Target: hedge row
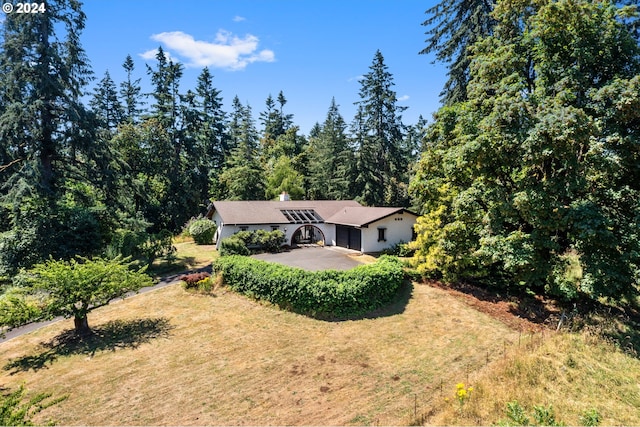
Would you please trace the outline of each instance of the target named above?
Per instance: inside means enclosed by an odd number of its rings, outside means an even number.
[[[376,263],[364,265],[345,271],[330,270],[313,272],[241,256],[231,255],[218,258],[213,265],[214,271],[221,274],[224,283],[236,291],[257,299],[268,301],[286,309],[318,317],[350,317],[360,315],[382,306],[393,299],[403,280],[403,271],[401,262],[395,257],[381,256]]]

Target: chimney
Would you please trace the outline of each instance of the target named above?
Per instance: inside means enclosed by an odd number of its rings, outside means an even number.
[[[289,194],[285,191],[283,191],[280,195],[280,201],[290,201],[290,199]]]

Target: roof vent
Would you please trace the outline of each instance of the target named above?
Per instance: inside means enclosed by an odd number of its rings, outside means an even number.
[[[279,199],[281,201],[290,201],[290,199],[289,194],[285,191],[284,191],[280,194]]]

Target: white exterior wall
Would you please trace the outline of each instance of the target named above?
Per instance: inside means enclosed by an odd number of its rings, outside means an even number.
[[[416,222],[416,216],[408,213],[396,214],[370,224],[366,228],[362,228],[361,241],[362,247],[361,251],[370,253],[373,252],[380,252],[393,246],[401,242],[408,242],[412,240],[413,230],[413,226]],[[386,228],[385,235],[387,241],[378,241],[378,228]]]
[[[260,224],[238,225],[232,225],[224,224],[217,211],[212,215],[212,220],[217,224],[217,230],[214,239],[216,243],[216,249],[219,249],[219,244],[222,239],[229,237],[243,229],[240,227],[246,227],[246,230],[250,231],[261,230],[272,231],[272,226],[278,226],[279,230],[285,233],[285,244],[290,245],[294,233],[301,227],[307,225],[312,225],[321,230],[325,237],[325,245],[331,245],[332,240],[335,245],[335,226],[332,224],[326,224],[322,223],[316,224],[293,224],[289,223],[285,224]]]

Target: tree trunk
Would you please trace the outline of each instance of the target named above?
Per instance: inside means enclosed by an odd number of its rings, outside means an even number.
[[[75,332],[77,336],[84,337],[92,334],[92,332],[88,324],[88,319],[86,313],[84,316],[80,318],[78,317],[74,317]]]

